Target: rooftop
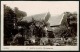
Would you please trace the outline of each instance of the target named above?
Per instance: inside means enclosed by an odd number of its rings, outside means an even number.
[[[37,21],[39,21],[43,20],[48,21],[49,17],[50,17],[50,13],[49,12],[47,13],[37,14],[35,15],[24,17],[23,18],[21,21],[25,21],[30,22],[32,21],[32,18]]]

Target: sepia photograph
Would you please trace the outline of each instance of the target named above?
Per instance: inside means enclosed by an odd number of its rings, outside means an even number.
[[[4,50],[15,50],[13,49],[18,50],[49,50],[50,52],[50,49],[54,51],[55,50],[78,50],[79,48],[78,49],[79,43],[79,1],[1,1],[1,49]]]

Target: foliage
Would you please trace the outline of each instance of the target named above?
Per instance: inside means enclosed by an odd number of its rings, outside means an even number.
[[[27,16],[26,12],[20,10],[16,7],[15,6],[14,11],[19,22],[23,17]]]
[[[65,12],[65,14],[61,23],[62,26],[66,26],[67,30],[68,28],[69,30],[72,35],[72,36],[76,36],[77,34],[76,35],[77,31],[77,13]]]
[[[16,29],[18,20],[20,20],[17,18],[26,16],[26,13],[17,9],[16,7],[15,10],[14,10],[8,6],[4,5],[4,36],[5,40],[4,38],[4,43],[7,44],[7,42],[12,40],[12,36],[16,34],[17,32],[18,34],[18,29]]]
[[[15,14],[13,10],[8,6],[4,5],[4,33],[8,35],[10,35],[12,30],[13,30],[14,26],[14,22],[16,21],[15,16]]]

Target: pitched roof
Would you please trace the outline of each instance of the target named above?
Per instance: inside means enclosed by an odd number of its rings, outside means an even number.
[[[24,21],[31,22],[33,17],[34,20],[40,21],[44,20],[48,21],[48,20],[50,16],[49,17],[50,13],[49,12],[47,13],[38,14],[26,17],[22,17],[24,18],[20,21]]]
[[[59,25],[60,25],[63,18],[64,14],[62,14],[55,16],[51,16],[49,20],[48,21],[50,24],[50,26]]]

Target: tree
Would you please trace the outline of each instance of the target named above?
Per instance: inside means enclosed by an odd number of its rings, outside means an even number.
[[[20,10],[16,7],[15,6],[14,11],[15,13],[18,21],[20,21],[23,17],[27,16],[26,12]]]
[[[77,13],[66,12],[63,14],[65,14],[61,23],[62,26],[66,26],[66,27],[71,34],[73,36],[77,35]]]
[[[16,16],[13,10],[8,6],[4,5],[4,30],[5,32],[3,33],[7,34],[7,33],[11,34],[11,30],[14,28],[14,24],[16,21]],[[7,31],[9,32],[6,32]]]
[[[5,43],[9,40],[11,40],[9,39],[12,35],[12,32],[14,28],[16,20],[16,16],[13,10],[8,6],[4,5],[4,38],[9,38],[8,39],[7,41],[6,39],[4,39],[5,41],[4,40]]]

